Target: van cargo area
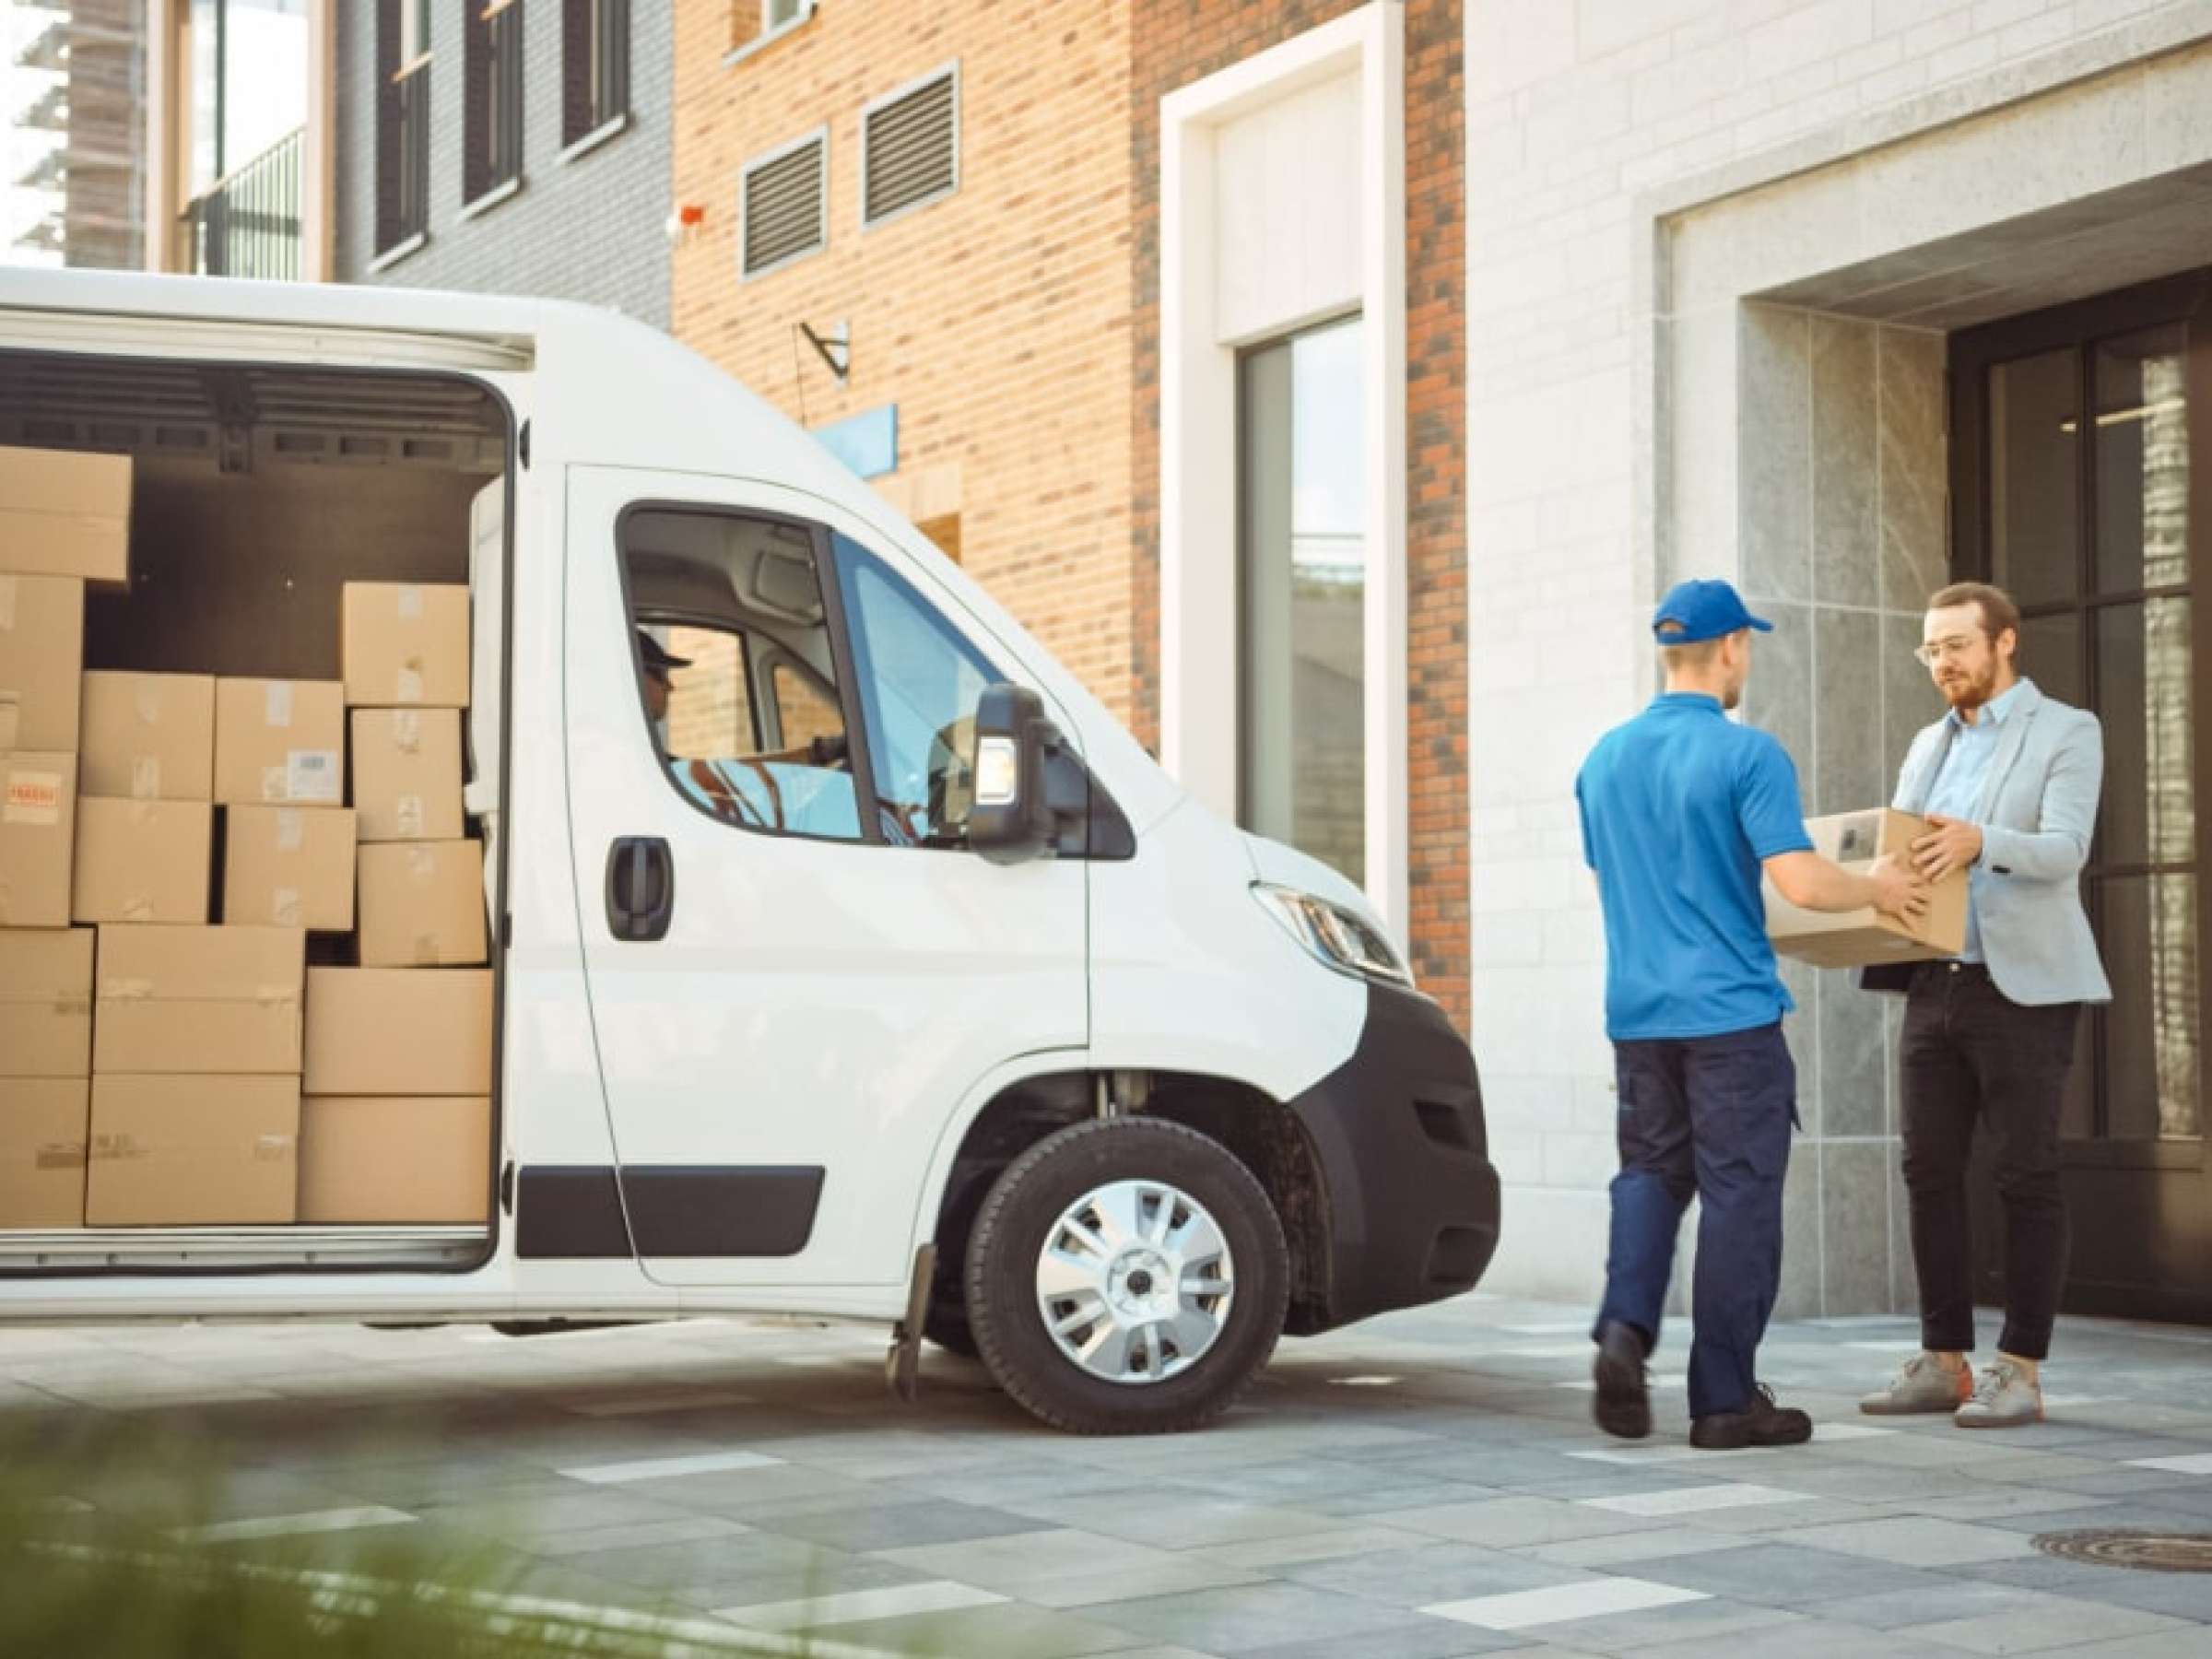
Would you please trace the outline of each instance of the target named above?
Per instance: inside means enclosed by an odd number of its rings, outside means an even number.
[[[438,373],[12,351],[0,353],[0,760],[7,774],[6,824],[0,837],[0,1276],[469,1268],[489,1256],[499,1143],[500,854],[502,685],[471,685],[472,664],[501,665],[511,418],[480,382]]]

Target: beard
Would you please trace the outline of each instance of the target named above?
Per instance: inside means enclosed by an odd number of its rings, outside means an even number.
[[[1959,670],[1938,681],[1938,688],[1951,707],[1963,712],[1978,709],[1990,700],[1995,689],[1997,665],[1994,659],[1976,674]]]

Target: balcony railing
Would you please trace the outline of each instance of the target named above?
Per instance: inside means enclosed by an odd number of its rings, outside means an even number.
[[[294,281],[300,276],[303,128],[290,134],[234,171],[188,206],[182,219],[187,266],[194,274]]]

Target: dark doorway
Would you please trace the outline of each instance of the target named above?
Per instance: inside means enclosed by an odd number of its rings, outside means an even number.
[[[2081,886],[2115,995],[2112,1006],[2086,1012],[2061,1136],[2073,1235],[2067,1312],[2212,1322],[2212,1168],[2207,1168],[2202,1053],[2206,989],[2201,942],[2212,938],[2211,885],[2199,875],[2195,804],[2206,780],[2206,687],[2207,606],[2194,603],[2194,556],[2212,547],[2212,269],[1959,333],[1951,340],[1953,571],[2006,587],[2022,606],[2020,668],[2051,695],[2099,713],[2107,761],[2098,829]],[[1985,1174],[1975,1190],[1978,1279],[1990,1300],[2002,1296],[1999,1216]]]

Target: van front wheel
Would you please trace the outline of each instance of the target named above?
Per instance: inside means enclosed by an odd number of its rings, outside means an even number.
[[[1124,1117],[1088,1122],[1063,1130],[1030,1148],[998,1179],[977,1218],[966,1260],[967,1305],[981,1358],[1000,1385],[1034,1416],[1061,1430],[1093,1434],[1170,1432],[1195,1428],[1225,1411],[1265,1364],[1281,1330],[1288,1300],[1288,1255],[1278,1218],[1253,1174],[1217,1141],[1166,1120]]]

